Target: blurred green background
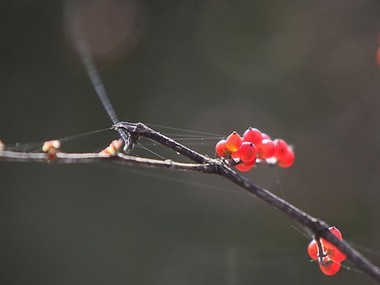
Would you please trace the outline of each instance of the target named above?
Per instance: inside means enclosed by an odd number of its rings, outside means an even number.
[[[74,48],[70,34],[82,25],[110,97],[121,119],[227,135],[234,129],[241,133],[250,125],[277,137],[281,137],[294,144],[297,157],[295,166],[288,170],[260,167],[246,175],[255,182],[285,198],[307,212],[341,229],[345,238],[376,263],[380,265],[380,167],[378,163],[380,156],[380,71],[374,58],[379,44],[380,2],[375,0],[350,1],[249,1],[101,0],[74,2],[69,5],[64,1],[4,1],[0,2],[0,137],[6,144],[39,142],[108,127],[111,123],[98,100]],[[108,165],[77,165],[57,166],[1,162],[0,167],[0,284],[331,284],[375,284],[370,278],[354,269],[342,271],[334,277],[325,277],[319,271],[317,264],[309,262],[306,247],[309,241],[287,217],[221,179],[207,175],[140,169]],[[63,146],[65,150],[97,150],[113,137],[105,134]],[[193,147],[210,156],[214,155],[213,145],[205,144]]]

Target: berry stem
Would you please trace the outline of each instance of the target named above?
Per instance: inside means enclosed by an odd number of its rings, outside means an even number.
[[[318,248],[318,255],[319,263],[323,263],[324,262],[323,259],[326,255],[325,255],[323,247],[321,241],[320,243],[320,239],[315,237],[314,240],[316,241]]]

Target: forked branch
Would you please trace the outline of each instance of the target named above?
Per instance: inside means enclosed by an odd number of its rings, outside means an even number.
[[[342,251],[353,264],[375,280],[380,283],[380,269],[361,254],[345,241],[341,241],[328,230],[328,225],[323,221],[310,215],[267,190],[253,183],[248,179],[232,170],[226,163],[219,159],[213,159],[203,155],[148,127],[141,123],[120,122],[113,126],[118,131],[126,131],[135,142],[140,137],[145,137],[179,153],[196,163],[182,163],[169,160],[159,160],[135,157],[119,153],[112,155],[105,155],[101,153],[67,153],[57,152],[54,157],[54,160],[49,160],[47,153],[29,153],[9,151],[0,151],[0,161],[25,162],[47,162],[63,164],[94,163],[105,161],[126,165],[137,165],[145,167],[165,168],[176,170],[194,171],[222,176],[246,191],[264,201],[284,213],[300,225],[317,238],[323,238],[330,242]]]

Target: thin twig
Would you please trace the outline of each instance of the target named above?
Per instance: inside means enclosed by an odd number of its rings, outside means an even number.
[[[11,151],[0,151],[0,161],[27,162],[42,162],[74,164],[75,163],[94,163],[104,161],[109,161],[115,163],[130,165],[137,165],[147,167],[156,167],[178,170],[196,171],[206,173],[219,175],[237,185],[241,188],[264,201],[273,207],[281,211],[305,228],[309,230],[316,238],[323,238],[330,242],[342,251],[353,264],[375,280],[380,283],[380,269],[361,254],[345,241],[341,241],[328,230],[328,226],[325,222],[310,215],[267,190],[253,183],[248,179],[232,170],[227,164],[218,159],[213,159],[203,155],[148,127],[141,123],[137,123],[119,122],[113,127],[119,131],[121,129],[129,133],[133,140],[137,141],[140,136],[146,137],[167,147],[181,154],[196,163],[181,163],[170,160],[159,160],[135,157],[119,153],[114,156],[107,156],[97,153],[67,153],[57,152],[53,160],[48,161],[49,156],[45,153],[23,153]]]
[[[10,151],[0,151],[0,161],[17,162],[50,163],[48,164],[88,164],[104,162],[108,162],[132,166],[140,166],[150,168],[164,168],[176,170],[190,171],[194,171],[206,173],[210,173],[213,172],[213,167],[209,164],[183,163],[173,161],[169,159],[165,160],[160,160],[131,156],[119,153],[114,156],[108,155],[103,155],[99,153],[72,153],[56,152],[54,160],[50,160],[47,153],[41,152],[34,153]]]

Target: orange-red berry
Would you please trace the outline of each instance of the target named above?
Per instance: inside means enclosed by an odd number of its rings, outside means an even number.
[[[246,172],[250,170],[254,167],[255,163],[255,161],[251,162],[249,162],[247,163],[243,162],[239,164],[236,165],[235,168],[242,172]]]
[[[285,157],[288,152],[288,145],[284,140],[280,139],[277,139],[273,141],[275,146],[275,156],[277,160],[280,160]]]
[[[336,262],[342,262],[348,257],[336,247],[334,246],[330,243],[326,244],[326,242],[324,242],[325,252],[326,250],[326,255],[332,260]]]
[[[316,241],[316,240],[313,239],[309,244],[307,250],[308,253],[310,257],[314,260],[318,260],[319,258],[319,252],[318,245]]]
[[[294,152],[293,152],[292,148],[288,147],[287,151],[283,157],[279,159],[278,160],[278,166],[282,167],[283,168],[287,168],[293,165],[295,158]]]
[[[308,246],[307,251],[310,257],[314,260],[319,261],[319,266],[321,271],[326,275],[334,275],[339,271],[341,266],[341,262],[346,259],[346,255],[343,253],[336,247],[329,242],[322,238],[321,237],[320,241],[323,252],[321,253],[316,240],[311,241]],[[330,227],[328,230],[340,240],[342,240],[342,235],[340,231],[335,227]]]
[[[253,143],[249,142],[243,142],[236,153],[238,158],[242,161],[246,163],[252,162],[256,160],[257,151],[256,147]]]
[[[329,231],[334,235],[340,240],[344,239],[343,238],[341,233],[339,229],[338,229],[334,226],[330,227],[329,226]]]
[[[230,151],[227,149],[226,144],[226,140],[221,140],[216,144],[215,149],[216,153],[221,157],[225,157],[230,155]]]
[[[256,145],[258,145],[262,140],[262,133],[258,129],[250,127],[244,132],[243,137],[243,141],[250,142]]]
[[[321,239],[321,241],[325,249],[326,253],[329,257],[331,259],[336,262],[341,262],[343,261],[348,257],[342,252],[335,246],[331,243],[324,239]],[[332,234],[336,236],[339,240],[342,240],[342,235],[340,231],[335,227],[330,227],[329,230]]]
[[[332,260],[328,257],[323,257],[322,262],[319,263],[320,270],[324,273],[324,274],[329,276],[334,275],[340,270],[341,266],[340,262],[336,262]]]
[[[273,157],[275,153],[275,146],[272,140],[267,139],[263,139],[257,146],[257,150],[258,156],[260,159],[267,159]]]
[[[239,148],[242,143],[242,139],[239,134],[235,131],[234,130],[226,139],[226,147],[229,151],[233,153],[234,152],[238,151]]]

